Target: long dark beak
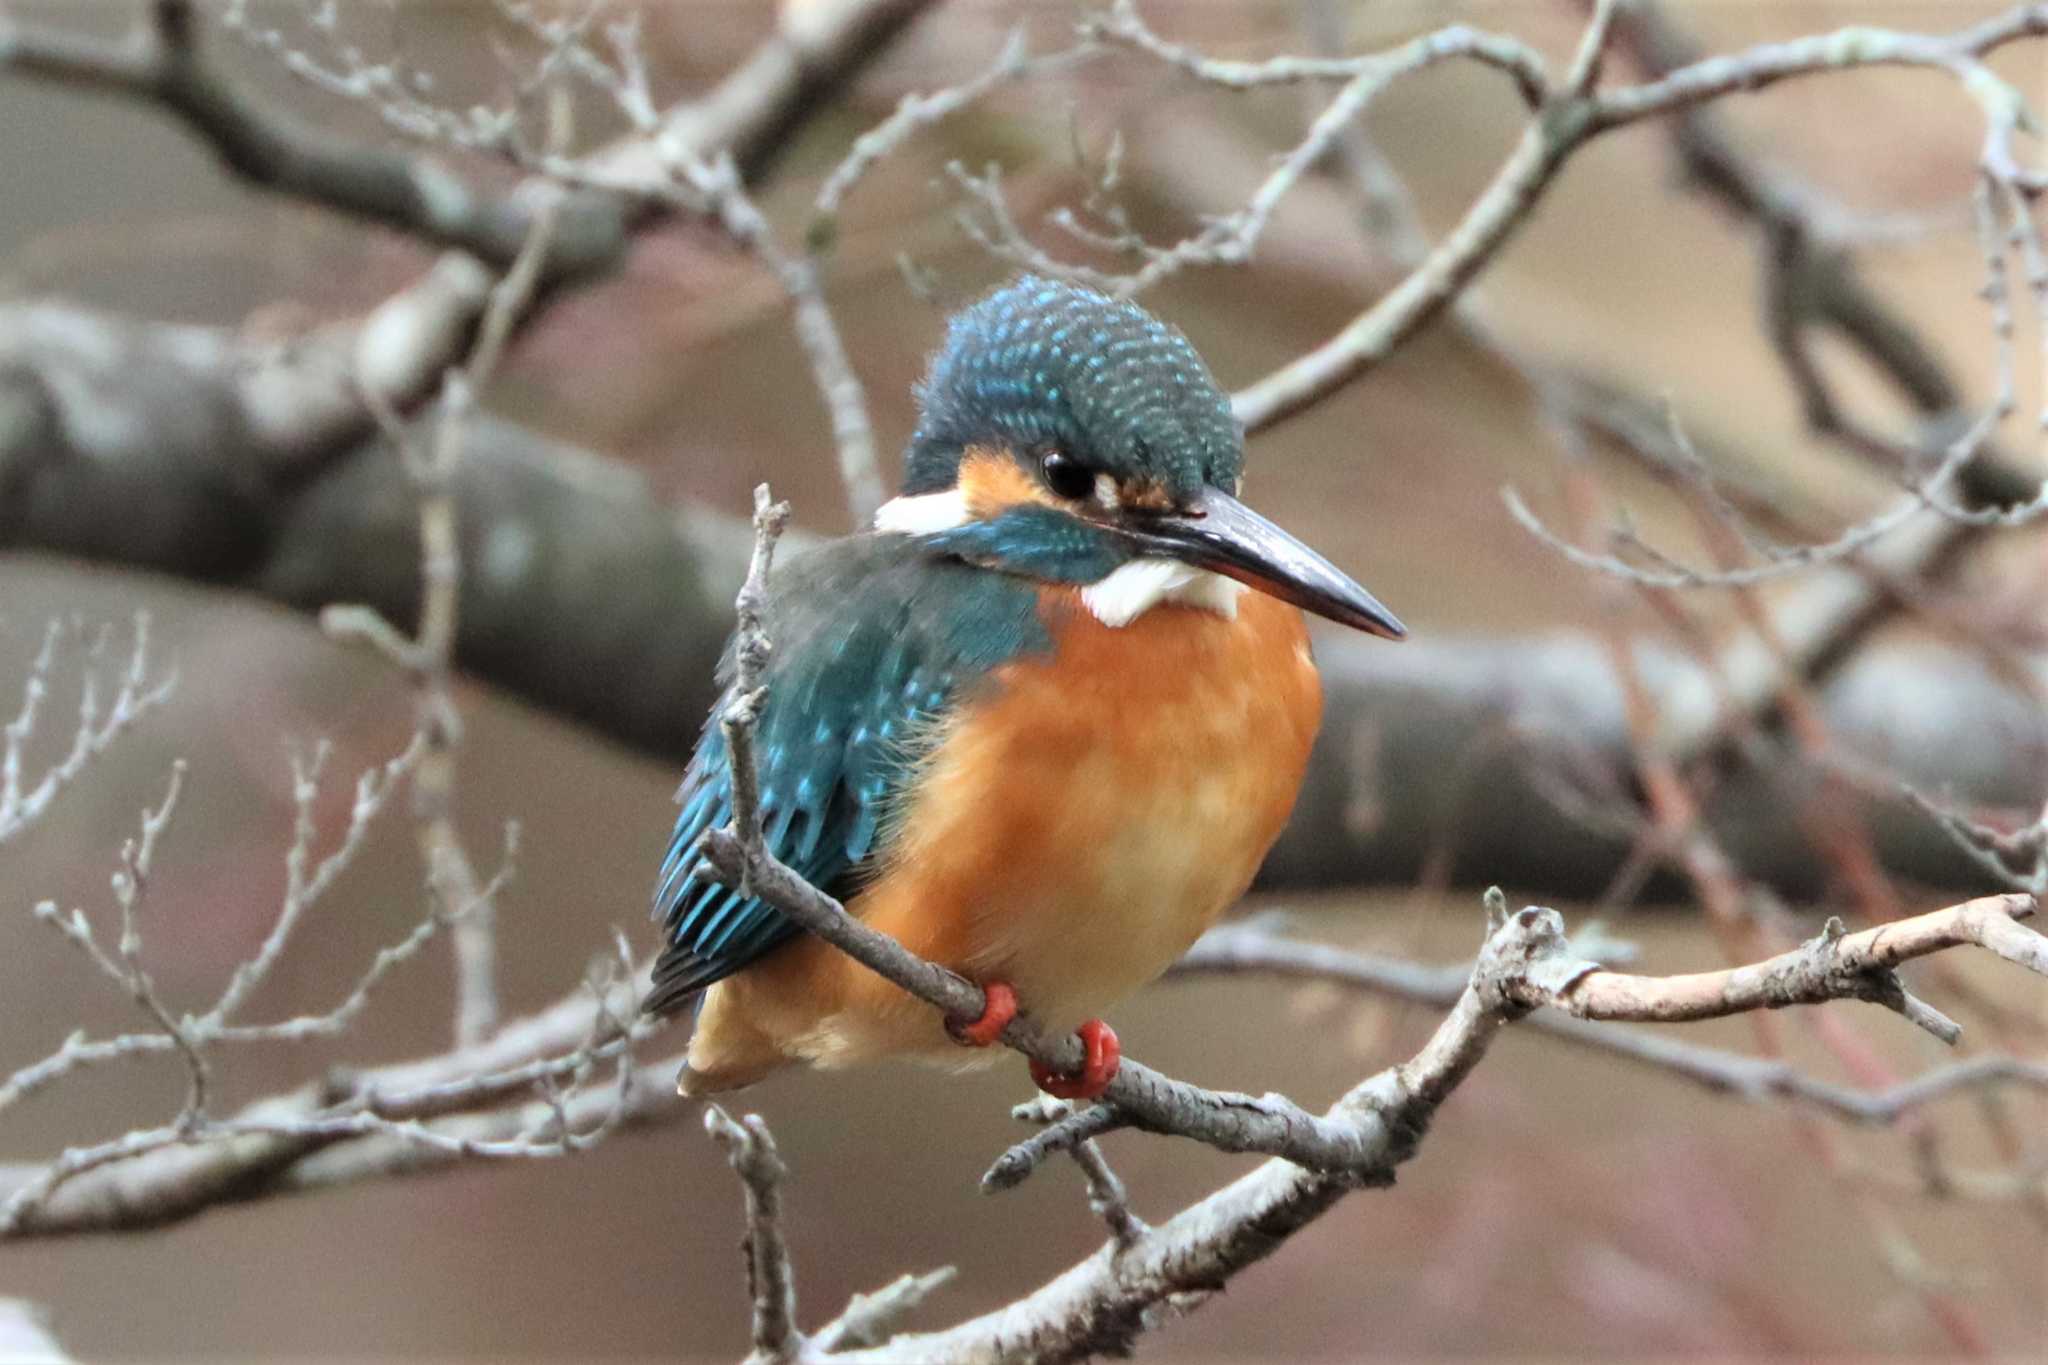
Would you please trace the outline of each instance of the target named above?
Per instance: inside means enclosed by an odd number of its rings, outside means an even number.
[[[1132,517],[1119,528],[1147,553],[1161,555],[1228,576],[1257,590],[1331,620],[1388,639],[1404,639],[1407,630],[1385,606],[1316,551],[1227,494],[1209,487],[1190,511]]]

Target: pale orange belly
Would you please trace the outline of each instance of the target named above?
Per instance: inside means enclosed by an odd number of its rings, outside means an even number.
[[[1194,608],[1164,605],[1114,630],[1079,610],[1058,621],[1054,655],[1009,666],[994,697],[967,709],[933,753],[879,879],[853,908],[907,946],[975,980],[1008,980],[1023,1006],[1052,1028],[1069,1029],[1157,977],[1242,894],[1291,812],[1321,713],[1322,697],[1298,611],[1247,593],[1234,620]],[[838,1018],[822,1022],[819,1055],[945,1046],[945,1034],[922,1005],[901,1019],[887,989],[863,971]],[[872,1039],[859,1016],[875,1014]]]
[[[1050,1027],[1067,1030],[1157,977],[1242,894],[1291,811],[1320,718],[1321,694],[1298,611],[1247,592],[1234,620],[1192,607],[1160,606],[1120,629],[1054,601],[1055,652],[1005,667],[990,697],[962,709],[929,758],[876,879],[848,908],[917,952],[974,980],[1011,982],[1022,1007]],[[713,989],[693,1041],[691,1065],[710,1068],[720,1030],[816,1065],[843,1065],[900,1052],[938,1053],[964,1063],[976,1057],[950,1043],[936,1014],[819,942],[806,939]]]

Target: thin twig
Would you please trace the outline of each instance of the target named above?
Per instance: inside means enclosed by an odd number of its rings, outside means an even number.
[[[1148,1229],[1130,1208],[1127,1188],[1109,1165],[1098,1143],[1093,1138],[1081,1137],[1066,1149],[1083,1174],[1087,1186],[1090,1210],[1107,1225],[1114,1243],[1121,1249],[1127,1250],[1136,1245]],[[1070,1117],[1074,1111],[1069,1102],[1041,1095],[1013,1110],[1013,1118],[1040,1126],[1050,1126]]]
[[[111,702],[101,715],[99,661],[106,648],[104,633],[88,646],[73,735],[68,751],[29,786],[25,773],[25,749],[38,724],[60,646],[70,633],[62,621],[50,621],[23,685],[19,710],[0,730],[0,846],[45,815],[62,792],[144,716],[164,704],[177,682],[175,672],[154,678],[148,654],[150,620],[146,613],[135,614],[132,646]]]
[[[747,1258],[749,1290],[753,1305],[752,1341],[754,1349],[749,1361],[764,1363],[791,1360],[805,1344],[795,1322],[796,1295],[793,1272],[782,1226],[781,1187],[788,1174],[764,1119],[750,1113],[737,1122],[716,1105],[708,1105],[703,1113],[706,1130],[723,1149],[745,1189],[747,1229],[742,1248]]]

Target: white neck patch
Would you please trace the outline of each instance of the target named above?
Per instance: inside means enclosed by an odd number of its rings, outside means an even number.
[[[1166,558],[1141,558],[1122,565],[1101,580],[1082,589],[1080,596],[1092,614],[1111,628],[1123,628],[1155,606],[1168,602],[1210,611],[1231,621],[1236,618],[1237,601],[1245,586],[1216,573]]]
[[[910,534],[929,534],[953,529],[966,525],[971,515],[964,492],[956,488],[942,492],[912,496],[898,496],[883,504],[876,512],[874,525],[877,531]]]

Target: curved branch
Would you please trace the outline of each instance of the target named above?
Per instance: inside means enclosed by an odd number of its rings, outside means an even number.
[[[563,193],[534,184],[503,194],[484,192],[434,158],[371,147],[337,139],[257,104],[216,71],[198,42],[196,10],[189,0],[152,0],[147,21],[123,44],[109,44],[58,32],[32,30],[0,17],[0,71],[126,95],[160,104],[212,146],[230,170],[251,182],[409,233],[424,240],[466,251],[503,268],[515,260],[546,198],[562,197],[547,264],[549,277],[573,276],[608,266],[620,258],[627,240],[627,204],[617,196],[580,191]]]
[[[1561,989],[1531,989],[1519,997],[1522,1003],[1560,1008],[1579,1018],[1672,1023],[1724,1017],[1733,1014],[1851,997],[1883,1003],[1911,1016],[1910,998],[1897,983],[1891,969],[1904,962],[1958,945],[1973,944],[2048,978],[2048,939],[2015,922],[2036,912],[2032,896],[2009,894],[1989,897],[1849,934],[1838,920],[1830,920],[1820,936],[1799,948],[1764,961],[1736,968],[1661,978],[1592,970]],[[1951,1043],[1959,1030],[1941,1028],[1923,1016],[1916,1019]]]
[[[1757,1101],[1783,1098],[1859,1124],[1888,1125],[1920,1108],[1961,1091],[2015,1084],[2048,1091],[2048,1065],[2002,1054],[1981,1054],[1880,1090],[1867,1090],[1818,1079],[1782,1061],[1691,1043],[1647,1030],[1616,1027],[1550,1010],[1538,1010],[1518,1027],[1696,1084],[1712,1092]],[[1433,967],[1276,935],[1248,923],[1210,930],[1171,970],[1170,976],[1267,974],[1296,980],[1326,982],[1436,1008],[1452,1006],[1470,972],[1465,965]]]
[[[331,137],[254,101],[215,69],[202,48],[193,0],[151,0],[146,19],[125,42],[113,43],[24,25],[0,14],[0,71],[155,102],[213,147],[229,170],[257,184],[404,231],[420,239],[471,253],[499,268],[510,268],[545,206],[559,199],[543,275],[550,282],[608,269],[622,257],[636,225],[664,206],[661,197],[589,189],[565,190],[537,178],[502,192],[486,191],[433,157],[367,146]],[[770,36],[706,98],[661,112],[650,132],[623,139],[586,160],[592,178],[620,187],[657,179],[665,157],[707,158],[730,151],[749,180],[758,176],[801,123],[930,4],[930,0],[831,0],[817,4],[784,7]]]
[[[2048,33],[2048,4],[2022,5],[1995,19],[1950,35],[1925,35],[1859,27],[1696,62],[1642,85],[1553,97],[1530,123],[1493,180],[1438,247],[1397,286],[1324,343],[1233,395],[1233,406],[1248,431],[1259,431],[1297,414],[1382,361],[1403,341],[1433,320],[1492,259],[1530,215],[1565,163],[1590,139],[1616,128],[1797,77],[1873,65],[1900,65],[1948,70],[1996,119],[2002,86],[1976,62],[2000,46]],[[1604,6],[1592,22],[1601,25],[1616,17]]]
[[[1334,1169],[1352,1169],[1362,1160],[1360,1135],[1352,1124],[1330,1122],[1273,1093],[1260,1098],[1233,1092],[1213,1092],[1165,1076],[1127,1057],[1102,1098],[1115,1109],[1118,1126],[1189,1138],[1227,1152],[1283,1153],[1305,1164]],[[708,832],[701,847],[706,861],[731,885],[741,885],[801,926],[949,1017],[973,1019],[985,1013],[982,988],[906,950],[897,941],[848,914],[841,904],[809,884],[766,850],[757,838],[750,843],[728,829]],[[1049,1039],[1027,1015],[1020,1015],[1004,1029],[1000,1042],[1058,1072],[1076,1072],[1082,1063],[1082,1046],[1072,1034]],[[991,1171],[988,1188],[1012,1185]]]
[[[701,99],[680,104],[662,114],[653,136],[628,138],[590,159],[600,177],[628,182],[661,175],[666,149],[702,159],[727,151],[750,183],[765,175],[805,119],[828,103],[851,77],[933,4],[933,0],[788,0],[778,5],[774,28],[752,53]]]

